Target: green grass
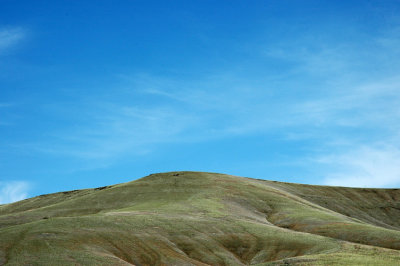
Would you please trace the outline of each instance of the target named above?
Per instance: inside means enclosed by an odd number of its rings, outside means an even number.
[[[0,265],[145,265],[267,265],[271,264],[328,265],[395,265],[400,263],[400,227],[399,190],[363,189],[313,186],[265,181],[219,174],[194,172],[172,172],[152,175],[135,181],[102,188],[50,194],[0,206]]]
[[[284,259],[266,264],[264,265],[309,265],[366,265],[375,266],[377,265],[394,266],[400,265],[400,257],[398,251],[367,246],[355,245],[345,243],[338,251],[325,254],[307,255]]]

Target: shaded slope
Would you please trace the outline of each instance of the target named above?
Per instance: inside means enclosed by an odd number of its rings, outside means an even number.
[[[42,265],[54,261],[60,265],[93,263],[123,265],[130,264],[141,265],[162,263],[171,264],[200,264],[225,265],[256,264],[291,258],[305,259],[315,262],[331,259],[334,255],[358,248],[360,259],[366,256],[373,261],[377,258],[362,245],[342,242],[337,239],[377,246],[381,254],[388,254],[387,258],[400,257],[400,234],[394,217],[382,219],[381,223],[373,221],[379,218],[371,209],[363,213],[363,206],[380,206],[387,203],[380,193],[364,203],[363,190],[332,188],[262,181],[219,174],[192,172],[174,172],[151,175],[132,182],[96,189],[91,189],[45,195],[0,207],[0,262],[17,265],[35,261]],[[322,203],[331,200],[329,193],[350,193],[356,213],[352,218],[339,210],[343,207],[335,206],[347,200]],[[397,204],[398,191],[381,191],[391,195],[393,204]],[[323,193],[328,195],[324,202]]]
[[[268,181],[260,181],[273,187],[281,189],[287,192],[324,207],[347,216],[352,217],[371,224],[397,230],[400,230],[400,189],[382,189],[360,188],[334,187],[306,185],[289,183],[284,183]]]

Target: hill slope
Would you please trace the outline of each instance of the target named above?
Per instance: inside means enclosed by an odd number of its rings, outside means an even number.
[[[367,264],[400,265],[400,189],[366,189],[314,186],[266,181],[220,174],[196,172],[172,172],[151,175],[135,181],[106,187],[57,193],[39,196],[11,204],[0,206],[0,265],[111,265],[258,265],[277,264],[332,265]]]

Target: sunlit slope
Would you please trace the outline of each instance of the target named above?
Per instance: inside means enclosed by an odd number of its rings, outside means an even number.
[[[398,199],[400,194],[399,190],[367,190],[379,192],[365,195],[365,190],[359,189],[311,186],[264,181],[219,174],[194,172],[174,172],[152,175],[132,182],[101,188],[58,193],[40,196],[0,207],[0,264],[17,265],[35,262],[39,265],[101,264],[127,265],[132,264],[139,265],[156,264],[181,265],[185,264],[238,265],[272,263],[338,263],[383,261],[388,265],[400,264],[400,241]],[[387,217],[379,219],[381,207],[395,209],[387,212]]]

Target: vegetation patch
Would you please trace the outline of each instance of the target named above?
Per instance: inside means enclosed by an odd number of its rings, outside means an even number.
[[[400,214],[399,210],[400,190],[342,188],[304,185],[266,181],[212,173],[190,172],[172,172],[152,175],[127,183],[93,189],[78,190],[44,195],[14,203],[0,206],[0,265],[217,265],[400,265]]]

